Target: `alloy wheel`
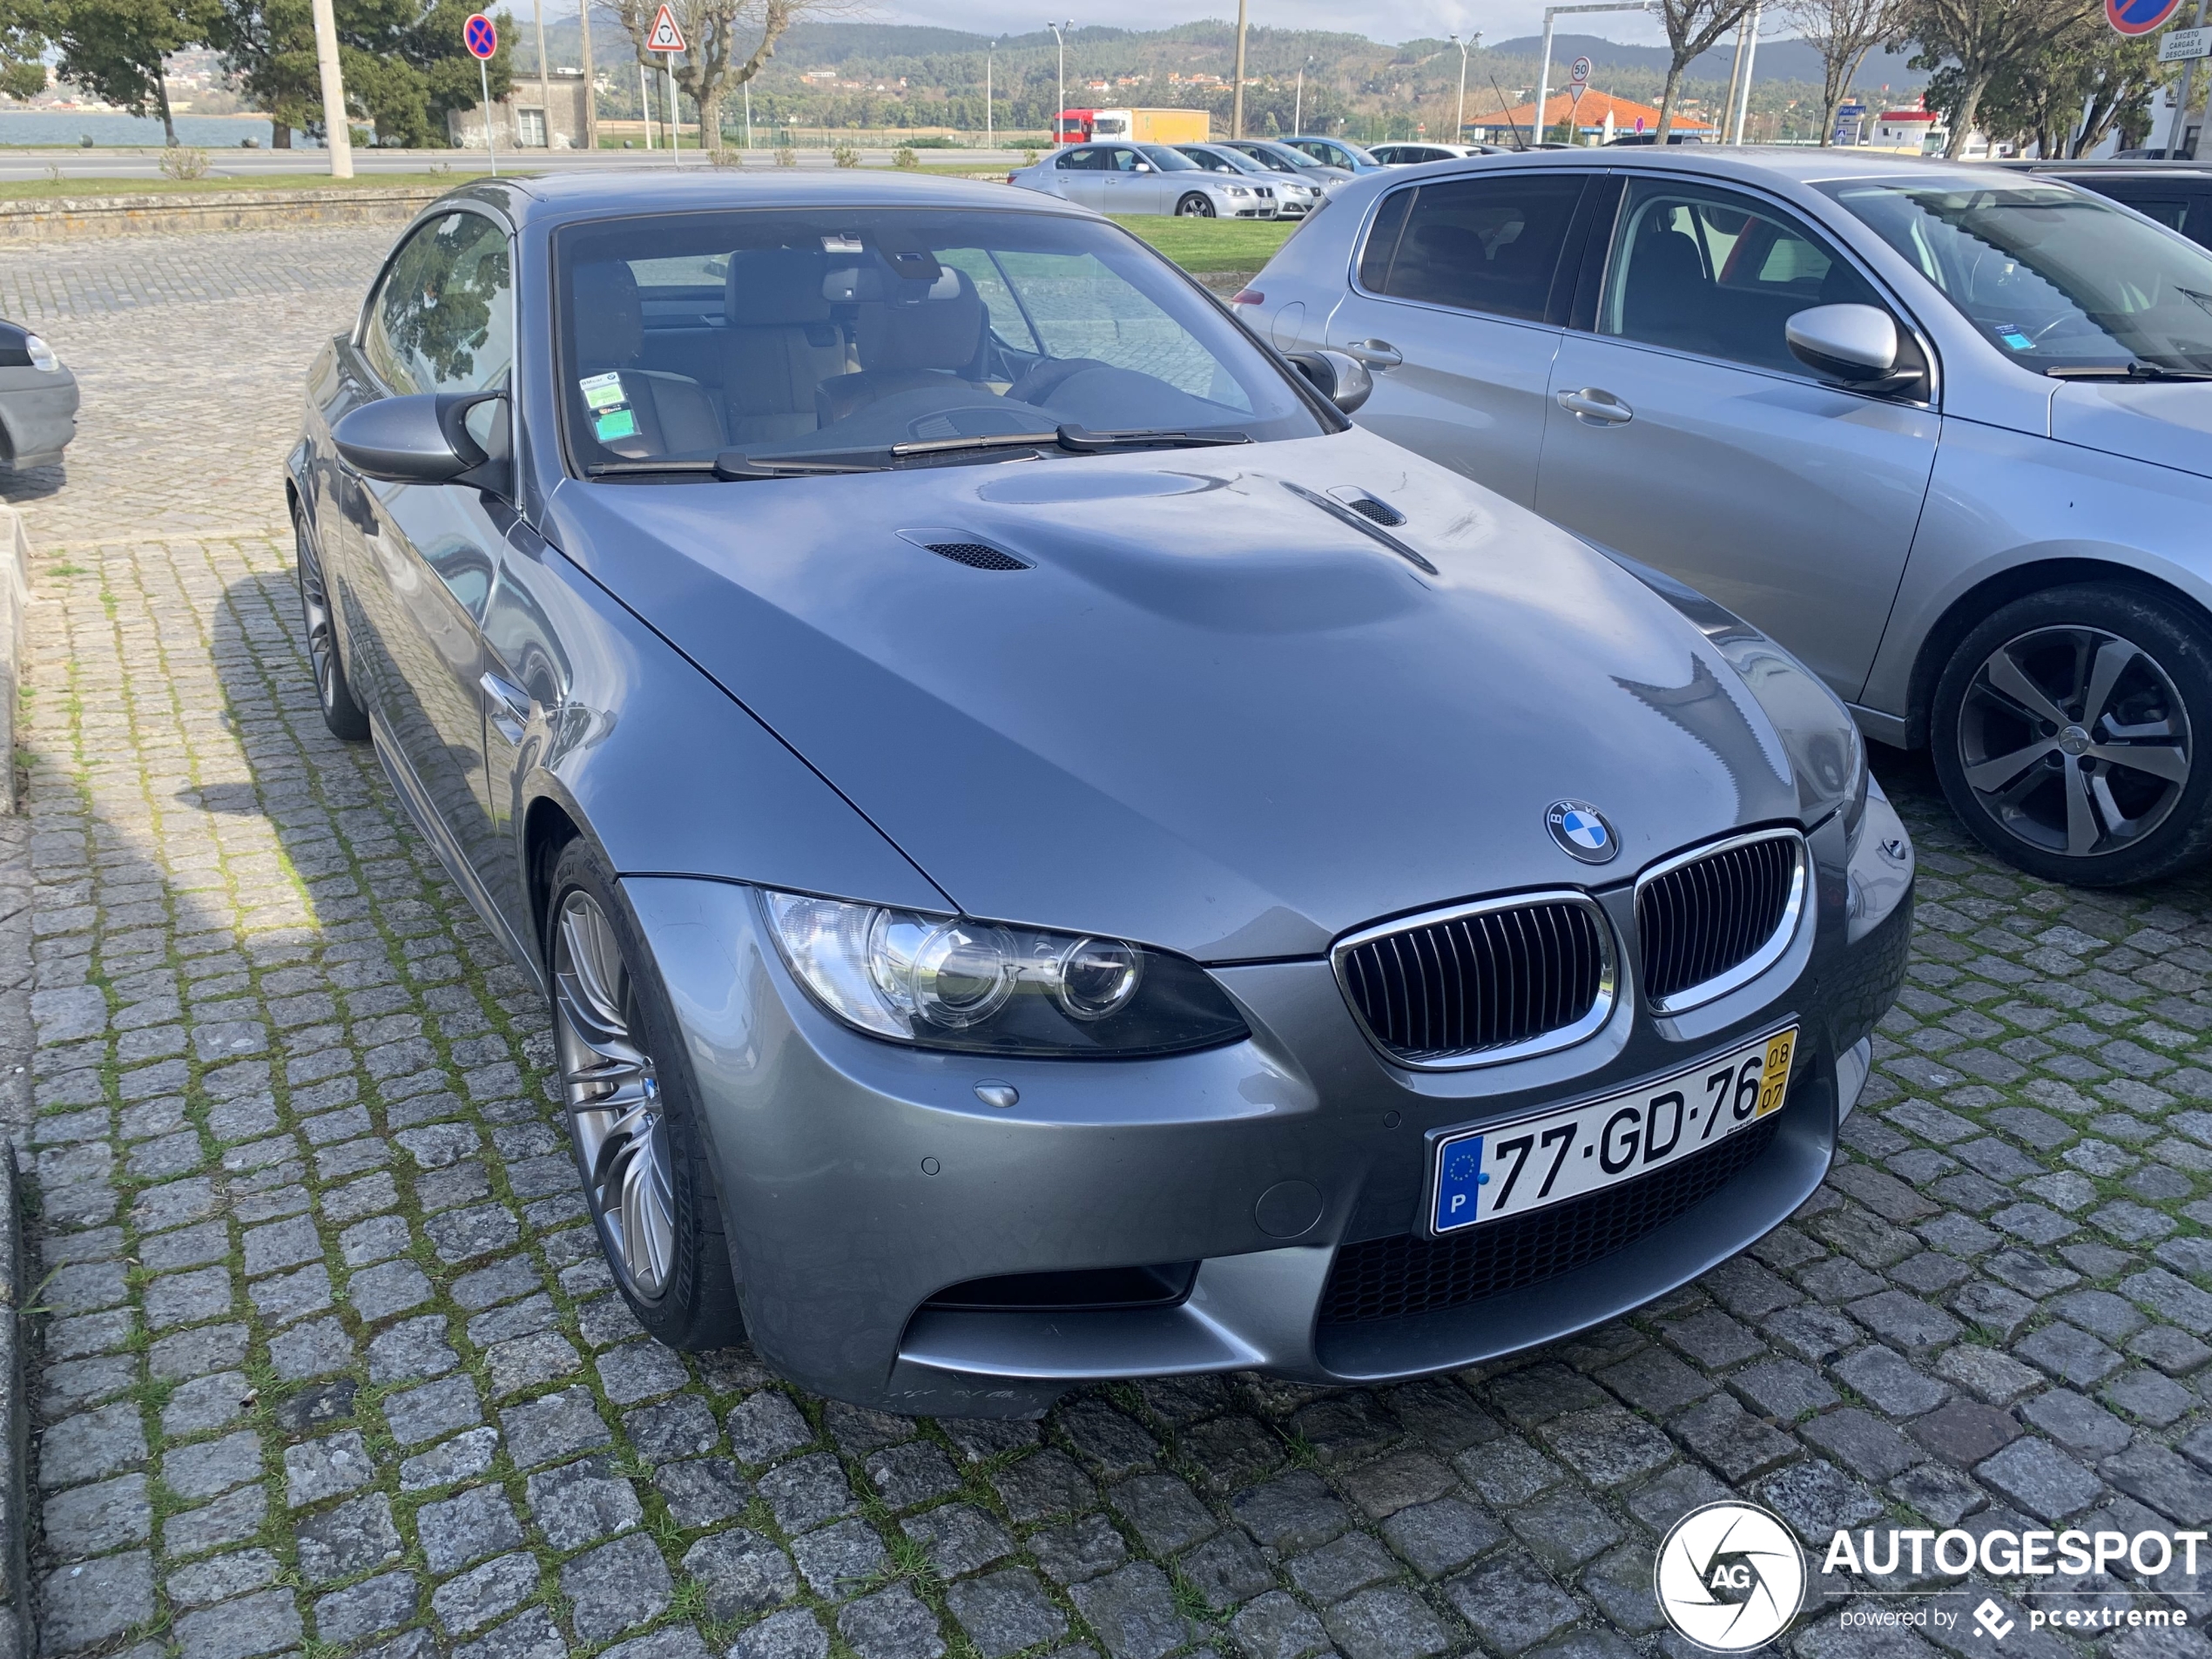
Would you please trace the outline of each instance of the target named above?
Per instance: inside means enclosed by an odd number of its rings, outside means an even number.
[[[1177,215],[1190,217],[1215,217],[1212,205],[1207,199],[1195,193],[1184,199],[1177,207]]]
[[[610,919],[588,893],[572,889],[563,900],[555,927],[554,969],[556,1031],[567,1107],[589,1202],[608,1245],[608,1256],[637,1298],[658,1300],[668,1285],[675,1254],[674,1198],[670,1170],[670,1140],[656,1069],[638,1035],[635,990]]]
[[[2118,634],[2095,627],[2060,625],[2034,629],[1998,646],[1978,668],[1959,708],[1957,742],[1962,776],[1982,808],[2008,834],[2046,853],[2092,859],[2139,843],[2170,815],[2189,780],[2193,745],[2183,700],[2170,674],[2150,653]]]
[[[307,647],[322,708],[327,713],[334,706],[335,650],[327,587],[318,557],[304,527],[295,525],[299,587]]]

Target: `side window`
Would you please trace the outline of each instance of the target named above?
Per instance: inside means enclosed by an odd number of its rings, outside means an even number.
[[[1597,323],[1601,334],[1794,374],[1805,372],[1787,348],[1784,327],[1790,316],[1810,307],[1845,302],[1887,307],[1872,287],[1824,239],[1788,213],[1737,192],[1658,180],[1632,183],[1616,226]]]
[[[1142,158],[1135,151],[1125,148],[1116,148],[1111,152],[1109,165],[1109,170],[1125,173],[1133,172]]]
[[[1056,165],[1059,169],[1080,171],[1096,169],[1103,163],[1103,152],[1090,148],[1081,148],[1064,152],[1058,158]]]
[[[498,226],[480,214],[455,212],[417,228],[395,257],[370,309],[362,347],[377,375],[397,394],[479,391],[497,384],[511,366],[513,348],[510,263],[507,235]]]
[[[1580,173],[1549,172],[1450,180],[1404,192],[1386,201],[1362,260],[1361,281],[1375,292],[1403,299],[1531,320],[1542,320],[1584,179]],[[1400,198],[1407,203],[1393,246],[1383,256],[1386,216]]]

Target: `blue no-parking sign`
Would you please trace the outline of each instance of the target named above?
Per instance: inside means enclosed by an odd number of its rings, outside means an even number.
[[[2105,0],[2105,10],[2107,22],[2114,30],[2124,36],[2134,37],[2149,33],[2160,28],[2172,15],[2181,0]]]

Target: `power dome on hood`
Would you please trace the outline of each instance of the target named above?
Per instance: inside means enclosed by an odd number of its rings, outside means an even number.
[[[562,488],[555,501],[560,543],[808,760],[970,914],[1136,940],[1213,961],[1312,954],[1359,923],[1471,894],[1591,880],[1550,839],[1545,809],[1563,797],[1599,803],[1622,838],[1618,879],[1663,853],[1743,824],[1794,819],[1799,808],[1784,750],[1766,713],[1713,646],[1640,583],[1573,539],[1361,432],[1217,456],[1145,455],[707,488]],[[1284,481],[1375,486],[1410,518],[1400,530],[1438,570],[1430,577],[1283,488]],[[1035,566],[1003,580],[922,556],[895,531],[917,523],[965,526]],[[1118,493],[1096,514],[1003,497],[1061,476]]]

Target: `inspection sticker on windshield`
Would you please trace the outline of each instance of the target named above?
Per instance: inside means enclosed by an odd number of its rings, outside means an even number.
[[[597,410],[624,405],[627,401],[621,385],[621,378],[619,373],[611,372],[583,378],[579,382],[579,388],[589,408]]]
[[[2016,325],[2012,323],[1996,323],[1989,325],[1999,340],[2015,352],[2033,350],[2034,341]]]
[[[1777,1110],[1786,1099],[1797,1032],[1793,1025],[1642,1088],[1499,1128],[1443,1132],[1435,1137],[1431,1227],[1439,1235],[1534,1211],[1611,1186],[1692,1157]]]
[[[583,378],[577,383],[591,415],[594,435],[601,443],[637,435],[637,417],[628,403],[619,373],[611,372]]]

